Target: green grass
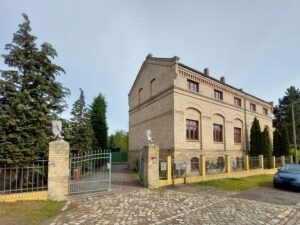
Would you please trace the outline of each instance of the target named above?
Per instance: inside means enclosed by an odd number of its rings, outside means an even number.
[[[201,182],[196,183],[196,185],[207,186],[209,186],[219,188],[224,190],[233,191],[246,191],[252,189],[252,188],[261,187],[271,186],[272,184],[273,175],[256,175],[258,176],[254,176],[242,178],[228,178],[224,179]]]
[[[48,220],[58,215],[61,209],[65,205],[65,201],[60,202],[56,201],[19,201],[21,202],[7,203],[0,203],[0,224],[11,225],[39,225]]]

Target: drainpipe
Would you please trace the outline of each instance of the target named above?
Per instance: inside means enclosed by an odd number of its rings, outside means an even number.
[[[250,154],[249,153],[249,146],[248,133],[247,124],[247,120],[246,105],[246,99],[247,95],[245,93],[244,96],[244,113],[245,129],[245,145],[246,155]]]

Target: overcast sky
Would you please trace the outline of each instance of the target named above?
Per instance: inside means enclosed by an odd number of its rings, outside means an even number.
[[[226,0],[210,1],[154,0],[150,1],[136,0],[105,1],[95,0],[25,0],[0,0],[0,54],[5,54],[4,45],[11,42],[13,33],[18,29],[18,24],[23,22],[22,13],[27,13],[31,21],[32,33],[38,37],[38,43],[49,42],[58,51],[58,58],[54,61],[66,70],[66,75],[62,75],[59,79],[63,84],[71,90],[72,95],[67,99],[69,109],[62,117],[70,118],[69,112],[74,102],[79,96],[79,87],[84,90],[87,104],[91,103],[94,97],[100,93],[104,94],[108,103],[107,118],[110,133],[120,129],[128,130],[128,94],[139,69],[147,54],[151,53],[157,57],[168,57],[179,56],[182,63],[201,71],[207,66],[210,70],[210,75],[216,78],[225,75],[227,83],[250,93],[267,101],[272,101],[276,104],[287,88],[292,85],[300,88],[300,1],[277,0]],[[0,69],[5,68],[1,57],[0,64]]]

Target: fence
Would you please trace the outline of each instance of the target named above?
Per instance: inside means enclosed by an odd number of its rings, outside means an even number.
[[[166,165],[167,170],[163,172],[166,174],[172,173],[172,177],[160,175],[160,179],[159,182],[160,186],[175,184],[189,183],[198,182],[209,180],[228,178],[235,178],[244,177],[263,174],[273,174],[277,172],[276,168],[283,165],[288,162],[287,158],[283,157],[275,158],[274,156],[270,162],[261,155],[257,157],[252,157],[246,156],[242,157],[238,157],[231,159],[229,155],[224,156],[214,157],[207,157],[204,155],[200,155],[199,166],[200,175],[196,175],[192,174],[192,167],[191,170],[191,174],[186,174],[187,169],[184,165],[185,170],[179,169],[180,165],[176,170],[176,164],[171,163],[171,156],[167,156]],[[264,163],[266,165],[270,165],[271,169],[266,169],[269,167],[264,167]],[[190,166],[193,167],[192,160]],[[276,160],[277,164],[275,165]]]
[[[206,158],[206,163],[205,161],[206,167],[206,174],[210,174],[223,173],[225,172],[225,162],[224,157],[220,156],[221,157],[214,157]]]
[[[249,168],[252,169],[256,169],[260,168],[259,161],[259,157],[249,157]]]
[[[128,152],[120,151],[118,152],[111,152],[112,158],[112,162],[127,162],[128,160]]]
[[[9,166],[5,165],[0,168],[0,194],[10,194],[15,193],[30,192],[47,190],[48,172],[48,160],[40,160],[29,164],[25,166]]]
[[[232,171],[241,171],[245,169],[245,164],[244,157],[236,157],[235,161],[234,159],[233,161],[232,159],[231,166]]]

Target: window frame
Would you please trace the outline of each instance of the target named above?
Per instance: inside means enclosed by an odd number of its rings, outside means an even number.
[[[242,105],[242,100],[239,98],[238,97],[234,97],[234,105],[241,107]],[[237,104],[238,103],[240,104]]]
[[[264,107],[263,109],[263,113],[264,115],[268,115],[268,109]]]
[[[199,140],[199,122],[198,120],[186,119],[186,140],[191,141],[195,141]],[[195,123],[195,125],[194,125],[190,123]]]
[[[219,90],[215,89],[214,90],[214,97],[215,99],[223,101],[223,92]]]
[[[188,90],[198,93],[199,93],[199,83],[195,81],[188,79],[187,80],[187,84]]]
[[[234,127],[234,143],[237,144],[241,144],[242,142],[242,128],[236,127]],[[239,132],[236,132],[236,130],[239,130]]]
[[[213,141],[219,143],[223,143],[223,138],[224,140],[223,133],[223,125],[214,123],[213,126]],[[218,129],[215,128],[218,127]]]
[[[250,103],[250,109],[251,111],[256,112],[256,104],[252,103]]]

